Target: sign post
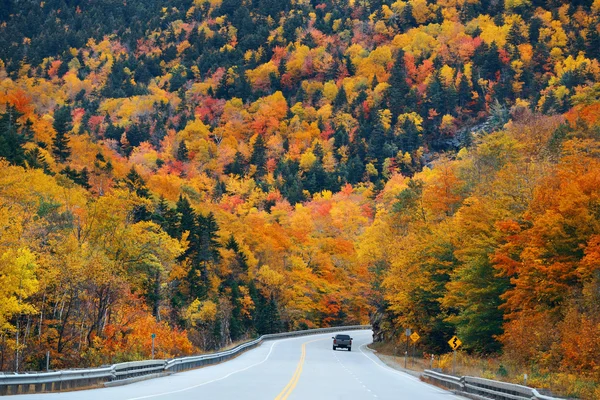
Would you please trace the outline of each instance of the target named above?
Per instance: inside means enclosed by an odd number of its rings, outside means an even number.
[[[417,332],[413,332],[410,336],[410,338],[413,343],[412,362],[413,367],[414,365],[414,359],[416,347],[416,344],[420,337]]]
[[[406,328],[405,332],[406,340],[405,361],[404,366],[405,370],[407,367],[407,361],[409,346],[409,337],[411,336],[411,332],[412,333],[410,328]]]
[[[155,340],[156,334],[154,333],[151,334],[152,343],[151,354],[151,358],[154,359],[155,345]]]
[[[453,374],[454,376],[455,372],[455,368],[456,350],[462,343],[458,337],[457,336],[453,336],[448,342],[448,343],[453,350],[452,375]]]

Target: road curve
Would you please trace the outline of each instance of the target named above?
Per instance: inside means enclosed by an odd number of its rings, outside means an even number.
[[[411,376],[387,367],[365,346],[371,342],[371,330],[347,332],[354,338],[352,353],[345,350],[332,351],[331,333],[263,342],[258,348],[246,352],[232,360],[216,365],[123,386],[72,392],[10,396],[5,397],[27,400],[73,400],[77,399],[96,400],[137,400],[154,399],[158,400],[211,399],[303,400],[324,399],[361,400],[365,399],[424,400],[463,399],[451,393],[426,384]]]

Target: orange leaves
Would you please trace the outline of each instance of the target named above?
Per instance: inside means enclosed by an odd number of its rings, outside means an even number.
[[[262,98],[252,104],[249,111],[252,113],[252,119],[249,126],[255,131],[261,133],[269,132],[279,127],[280,121],[287,115],[288,109],[288,105],[283,95],[279,90],[272,95]]]
[[[55,60],[53,61],[52,61],[48,70],[48,75],[52,78],[53,78],[57,77],[57,73],[62,63],[63,62],[59,60]]]
[[[562,366],[568,370],[583,373],[593,372],[596,377],[600,374],[600,320],[597,315],[593,316],[589,316],[583,315],[575,310],[571,310],[561,324],[561,347],[565,357],[562,360]]]
[[[19,113],[25,114],[27,116],[33,112],[33,108],[31,104],[31,100],[29,95],[24,90],[20,89],[15,90],[7,93],[0,93],[0,105],[5,106],[3,105],[9,104],[15,107]]]
[[[570,124],[575,127],[579,125],[580,120],[590,125],[600,124],[600,102],[598,102],[590,105],[583,105],[577,106],[571,110],[565,115],[567,119]]]
[[[593,235],[590,239],[585,248],[585,256],[582,262],[582,266],[580,267],[579,272],[582,278],[590,278],[596,271],[600,270],[600,235]]]
[[[136,308],[131,302],[130,305],[115,311],[113,315],[113,323],[106,326],[104,334],[105,338],[97,340],[97,344],[101,349],[101,353],[106,362],[112,362],[136,359],[149,359],[151,355],[152,341],[152,334],[156,334],[155,343],[155,358],[160,359],[171,358],[193,354],[198,351],[188,339],[186,331],[174,329],[165,322],[159,322],[142,308]]]

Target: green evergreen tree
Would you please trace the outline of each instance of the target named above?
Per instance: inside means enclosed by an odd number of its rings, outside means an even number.
[[[267,151],[263,136],[260,134],[258,134],[253,146],[253,152],[250,160],[250,164],[256,167],[255,175],[254,175],[257,179],[261,179],[266,173],[266,151]]]
[[[127,175],[123,180],[123,182],[126,188],[137,195],[142,198],[150,198],[150,192],[147,187],[145,182],[134,167],[132,167]]]
[[[71,112],[69,106],[64,106],[57,109],[54,114],[54,118],[53,127],[56,132],[56,134],[53,140],[53,147],[52,145],[53,155],[61,162],[66,162],[71,154],[71,150],[69,147],[69,139],[67,135],[71,128]]]
[[[338,91],[334,100],[333,104],[336,109],[341,109],[347,105],[347,97],[346,92],[343,85],[342,85]]]
[[[398,50],[394,64],[391,71],[390,77],[388,82],[390,86],[387,92],[387,97],[388,107],[392,114],[392,122],[394,123],[399,115],[406,112],[410,105],[414,104],[415,100],[412,95],[411,88],[407,81],[408,76],[406,71],[404,59],[404,51]]]
[[[38,147],[28,150],[25,154],[25,161],[26,165],[30,168],[36,168],[43,169],[46,174],[50,175],[54,175],[48,163]],[[0,148],[2,146],[0,143]]]
[[[17,165],[24,165],[25,159],[25,152],[22,146],[25,142],[24,136],[19,133],[20,126],[16,120],[22,115],[12,106],[7,106],[6,111],[0,115],[0,158],[6,159],[9,163]]]
[[[181,140],[178,146],[176,157],[177,160],[183,162],[189,161],[188,156],[188,150],[184,140]]]
[[[597,27],[600,23],[600,22],[596,22],[595,24],[591,24],[590,29],[589,27],[586,43],[586,53],[590,58],[594,58],[600,61],[600,34],[598,31]]]
[[[247,167],[246,165],[246,161],[243,155],[238,151],[237,151],[234,158],[233,162],[225,168],[225,174],[231,174],[241,176],[245,176]]]

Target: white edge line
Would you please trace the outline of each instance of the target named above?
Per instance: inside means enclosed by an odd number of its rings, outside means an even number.
[[[181,389],[173,391],[132,398],[126,400],[138,400],[158,397],[172,394],[179,393],[186,391],[206,385],[212,383],[223,380],[237,373],[242,372],[254,367],[262,364],[267,361],[271,354],[276,344],[281,341],[275,341],[271,346],[268,353],[264,359],[259,362],[238,370],[232,372],[222,377],[204,382],[203,383]]]
[[[374,360],[365,353],[362,348],[366,346],[371,343],[366,343],[359,346],[359,349],[363,355],[376,365],[383,369],[401,376],[423,384],[440,393],[448,394],[448,393],[452,394],[452,392],[439,389],[433,385],[429,385],[422,381],[406,373],[393,369],[385,364],[381,364]],[[464,398],[453,395],[454,398],[458,399],[463,400]]]
[[[212,383],[223,380],[233,375],[247,370],[254,367],[262,364],[268,360],[274,348],[278,343],[304,338],[307,336],[300,336],[298,337],[293,337],[289,338],[281,339],[274,341],[270,348],[268,353],[264,359],[259,362],[238,370],[232,372],[222,377],[208,381],[195,385],[181,389],[173,391],[143,396],[125,399],[127,400],[139,400],[159,397],[182,392],[190,390]],[[311,336],[329,335],[329,332],[320,334],[314,335]]]

